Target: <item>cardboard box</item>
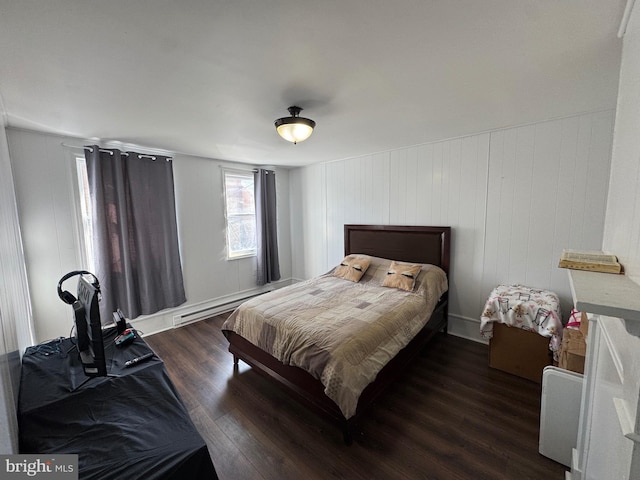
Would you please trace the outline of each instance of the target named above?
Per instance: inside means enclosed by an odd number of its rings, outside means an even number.
[[[541,336],[537,333],[495,322],[493,326],[493,336],[489,345],[489,367],[497,369],[541,384],[543,370],[545,366],[551,365],[553,361],[553,355],[549,348],[549,338]]]
[[[588,328],[589,324],[587,313],[583,312],[582,311],[580,325],[579,329],[583,334],[585,340],[586,340],[588,332]]]
[[[559,367],[578,373],[584,373],[584,368],[586,356],[586,344],[582,326],[582,321],[580,329],[565,328],[563,332],[563,338],[559,354]]]

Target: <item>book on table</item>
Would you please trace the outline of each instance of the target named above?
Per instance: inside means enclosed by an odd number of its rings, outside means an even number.
[[[619,274],[624,272],[622,265],[618,262],[618,258],[614,255],[597,252],[582,251],[565,249],[562,253],[559,265],[560,268],[566,268],[570,269]]]

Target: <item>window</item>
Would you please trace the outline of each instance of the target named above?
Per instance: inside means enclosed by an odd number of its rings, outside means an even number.
[[[232,259],[256,255],[256,225],[254,191],[254,178],[251,172],[246,173],[234,171],[224,171],[224,184],[227,230],[227,258]]]
[[[84,251],[85,259],[84,263],[89,271],[95,272],[95,266],[93,246],[93,230],[90,203],[90,194],[85,157],[76,156],[76,168],[79,192],[81,221],[82,221],[81,241],[84,247]]]

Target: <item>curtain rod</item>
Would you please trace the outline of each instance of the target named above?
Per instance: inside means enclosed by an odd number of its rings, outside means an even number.
[[[93,151],[93,146],[82,146],[70,145],[60,142],[63,147]],[[143,154],[138,154],[139,157],[145,158],[149,158],[153,160],[157,159],[157,155]],[[99,147],[98,150],[104,152],[109,153],[110,155],[114,155],[112,149],[102,148]],[[127,152],[121,152],[122,155],[128,156],[130,154]],[[166,157],[166,161],[171,161],[173,157]]]
[[[223,165],[218,165],[219,168],[223,170],[235,171],[242,172],[251,172],[255,173],[258,172],[258,168],[249,169],[251,168],[231,167]]]
[[[250,172],[257,173],[261,168],[253,168],[254,169],[244,168],[230,167],[223,165],[218,165],[220,169],[225,170],[243,172]],[[267,168],[263,168],[261,170],[265,170],[267,174],[276,174],[275,169]]]

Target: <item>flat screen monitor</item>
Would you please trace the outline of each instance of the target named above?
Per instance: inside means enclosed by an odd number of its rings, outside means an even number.
[[[88,281],[80,274],[78,282],[77,299],[73,304],[77,346],[84,373],[89,377],[107,376],[102,327],[99,308],[99,287],[95,284]]]

